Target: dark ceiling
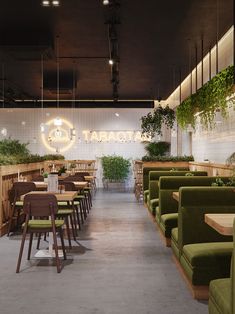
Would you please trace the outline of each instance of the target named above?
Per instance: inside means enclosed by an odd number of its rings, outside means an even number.
[[[113,0],[113,5],[109,7],[103,5],[101,0],[60,0],[61,4],[59,8],[41,7],[41,0],[0,0],[0,60],[4,65],[4,95],[6,103],[13,102],[15,98],[24,99],[41,99],[41,55],[44,55],[44,99],[56,99],[56,55],[59,56],[60,80],[60,99],[72,99],[72,86],[76,79],[76,99],[103,100],[118,99],[123,100],[140,99],[167,98],[179,82],[179,70],[182,70],[182,80],[189,72],[189,54],[191,54],[191,64],[195,65],[195,46],[198,46],[198,59],[201,59],[201,37],[204,41],[204,54],[215,44],[218,29],[220,39],[233,23],[233,0],[168,0],[164,1],[152,0]],[[114,50],[114,56],[118,58],[118,65],[114,66],[113,74],[108,61],[111,50]],[[115,30],[110,32],[109,23]],[[72,76],[74,70],[77,76]],[[57,43],[59,48],[57,53]]]

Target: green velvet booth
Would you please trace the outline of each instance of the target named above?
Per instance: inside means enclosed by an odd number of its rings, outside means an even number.
[[[183,186],[211,186],[212,182],[215,182],[216,177],[206,177],[207,173],[197,171],[195,176],[193,176],[161,177],[159,181],[159,205],[156,209],[156,220],[159,225],[161,230],[163,234],[166,239],[166,244],[170,245],[171,234],[171,230],[177,226],[178,212],[178,203],[172,196],[173,192],[178,192],[179,188]],[[226,180],[225,181],[229,179],[227,177],[222,179]],[[199,174],[200,176],[196,176]]]
[[[235,314],[235,276],[234,278],[235,272],[235,245],[234,241],[235,237],[235,220],[233,226],[233,256],[232,260],[230,273],[231,273],[229,278],[225,278],[213,280],[210,282],[209,293],[209,314]]]
[[[167,170],[169,171],[150,171],[149,174],[149,185],[148,194],[146,198],[147,202],[147,205],[149,209],[154,216],[156,215],[156,208],[158,207],[159,203],[159,186],[158,188],[159,183],[158,182],[160,177],[165,176],[183,176],[188,173],[192,173],[195,176],[207,176],[207,172],[203,171],[174,171],[176,170],[172,171]]]
[[[194,297],[199,299],[207,297],[201,295],[201,291],[209,286],[210,281],[214,279],[228,277],[230,272],[230,267],[233,243],[231,242],[233,237],[224,236],[220,234],[211,227],[205,223],[205,213],[235,213],[235,192],[234,188],[228,187],[183,187],[179,189],[179,203],[178,228],[172,229],[172,247],[174,254],[178,260],[194,293]]]
[[[152,171],[168,171],[172,170],[172,167],[144,167],[143,170],[143,183],[144,199],[144,203],[147,203],[147,197],[149,193],[149,172]],[[179,170],[186,171],[190,170],[188,169],[190,168],[181,167],[178,167],[173,169]]]

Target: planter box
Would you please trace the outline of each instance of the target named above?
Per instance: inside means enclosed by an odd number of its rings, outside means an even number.
[[[35,176],[39,175],[40,170],[44,168],[44,162],[39,162],[35,163],[23,164],[12,165],[0,166],[0,236],[4,235],[8,229],[8,224],[10,212],[11,208],[10,209],[10,204],[8,198],[8,192],[11,188],[13,184],[18,178],[18,171],[29,181]]]
[[[143,162],[143,167],[170,167],[174,168],[181,167],[189,167],[189,162],[183,161],[179,161],[175,162],[169,161],[161,162],[163,161],[151,161],[147,162]]]
[[[112,191],[122,192],[126,192],[126,182],[124,181],[110,181],[106,179],[103,179],[103,185],[104,189],[106,189]]]

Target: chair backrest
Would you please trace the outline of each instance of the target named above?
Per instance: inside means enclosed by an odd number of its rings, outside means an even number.
[[[57,200],[55,195],[53,194],[43,194],[39,192],[40,193],[34,194],[29,194],[24,197],[24,200],[23,209],[25,213],[31,216],[40,217],[51,216],[52,214],[56,214],[58,210]]]
[[[44,179],[43,175],[39,175],[35,177],[34,176],[33,181],[39,182],[43,182],[44,180]]]
[[[65,191],[77,191],[76,187],[74,183],[69,181],[63,181],[65,182],[61,182],[61,186],[62,184],[65,188]]]
[[[71,176],[66,177],[63,181],[86,181],[83,179],[85,178],[77,175],[73,175]],[[63,184],[62,182],[61,184]]]
[[[9,193],[9,199],[12,204],[14,201],[19,200],[20,196],[32,191],[34,191],[36,190],[36,186],[35,183],[31,182],[15,182],[12,187],[12,188]]]
[[[90,175],[89,172],[75,172],[75,175],[80,177],[89,176]]]

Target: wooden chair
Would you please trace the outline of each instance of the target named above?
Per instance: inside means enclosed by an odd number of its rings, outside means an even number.
[[[17,211],[17,226],[19,223],[19,219],[21,211],[23,207],[23,203],[20,199],[21,196],[31,191],[35,191],[36,189],[36,185],[32,182],[15,182],[13,185],[12,189],[9,192],[9,200],[11,204],[11,212],[9,222],[8,230],[8,234],[7,235],[9,236],[11,231],[13,220],[16,213]]]
[[[30,237],[28,251],[28,260],[30,260],[30,256],[31,252],[33,237],[34,234],[44,234],[48,232],[53,232],[53,241],[55,252],[57,271],[59,274],[61,271],[61,263],[59,258],[58,249],[57,238],[56,233],[58,232],[60,236],[64,259],[66,260],[66,253],[64,243],[63,234],[63,230],[62,228],[64,224],[64,220],[55,220],[55,217],[58,211],[57,200],[54,194],[43,194],[37,193],[39,194],[29,194],[24,197],[23,209],[26,216],[26,220],[23,226],[23,232],[19,255],[17,264],[16,273],[19,273],[26,237],[27,234],[30,234]],[[51,219],[48,218],[50,215]]]

